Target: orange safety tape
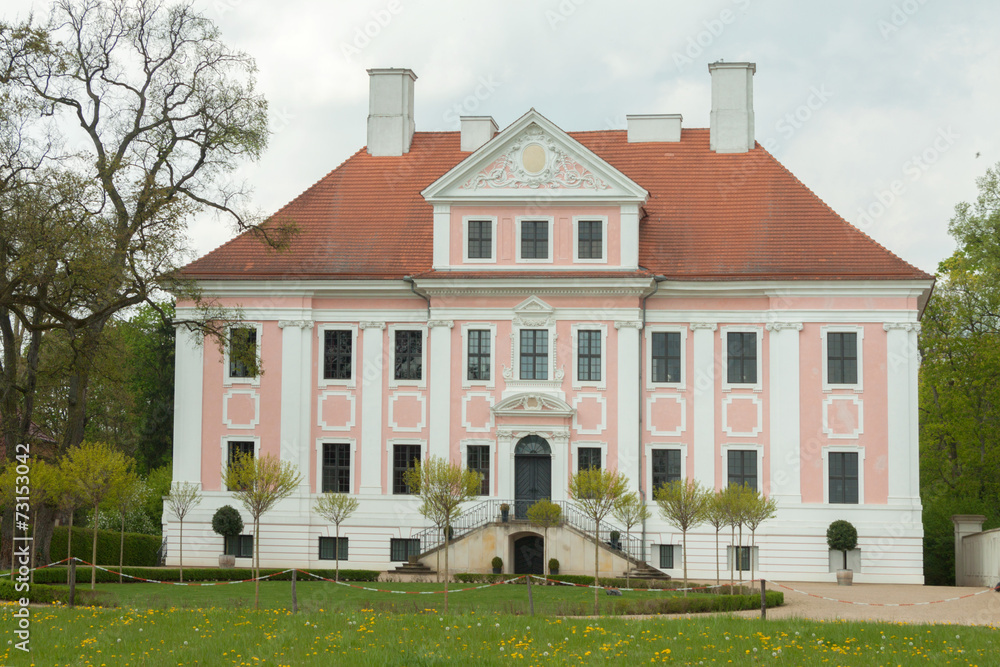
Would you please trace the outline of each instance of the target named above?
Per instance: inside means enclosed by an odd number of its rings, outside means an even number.
[[[298,572],[314,578],[348,587],[371,592],[375,592],[397,594],[409,594],[422,595],[441,594],[445,591],[404,591],[385,589],[379,589],[349,584],[345,582],[337,581],[299,569]],[[526,575],[523,575],[516,578],[484,585],[459,589],[450,589],[448,593],[455,593],[482,589],[511,583],[524,579]]]
[[[769,579],[770,582],[784,589],[808,596],[829,601],[860,606],[883,607],[896,607],[923,606],[966,599],[986,593],[993,592],[992,588],[977,592],[961,596],[938,600],[921,602],[899,603],[876,603],[842,600],[812,593],[789,587]]]

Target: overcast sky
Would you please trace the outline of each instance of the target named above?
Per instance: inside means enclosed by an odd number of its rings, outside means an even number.
[[[976,197],[975,179],[1000,160],[1000,1],[842,0],[836,3],[783,0],[726,0],[704,1],[510,0],[492,3],[434,0],[317,1],[289,0],[197,0],[196,5],[222,28],[224,40],[257,59],[259,86],[271,104],[273,136],[263,160],[240,171],[255,186],[257,205],[270,213],[289,201],[365,144],[368,89],[367,67],[409,67],[417,73],[415,114],[417,130],[456,130],[458,114],[492,115],[502,129],[533,106],[566,131],[624,128],[626,113],[682,113],[685,127],[708,127],[710,104],[708,63],[718,60],[755,62],[754,95],[757,140],[837,212],[909,262],[931,272],[954,247],[946,231],[956,203]],[[208,216],[192,225],[192,242],[199,256],[233,236],[231,227]],[[5,0],[2,14],[8,20],[31,9],[47,15],[48,2]]]

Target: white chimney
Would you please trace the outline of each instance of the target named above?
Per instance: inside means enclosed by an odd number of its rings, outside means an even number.
[[[631,143],[652,142],[679,142],[681,137],[681,128],[682,118],[681,114],[659,114],[655,115],[627,115],[627,141]]]
[[[738,63],[718,62],[708,65],[712,81],[712,103],[710,121],[710,149],[718,153],[743,153],[753,149],[755,144],[752,79],[756,68],[755,63],[742,62]]]
[[[498,126],[491,116],[460,116],[461,126],[461,152],[473,152],[491,140],[498,130]]]
[[[368,119],[368,136],[367,147],[368,153],[374,156],[398,156],[408,152],[415,129],[414,120],[414,83],[417,77],[411,69],[386,68],[367,70],[370,77],[370,107]]]

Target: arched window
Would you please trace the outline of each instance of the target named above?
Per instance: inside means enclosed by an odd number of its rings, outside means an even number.
[[[547,440],[537,435],[533,434],[525,437],[519,440],[515,448],[515,455],[551,455],[551,450]]]

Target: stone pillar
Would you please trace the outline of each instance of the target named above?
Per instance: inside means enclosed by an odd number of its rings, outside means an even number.
[[[618,376],[617,374],[618,397],[617,469],[629,478],[629,490],[638,491],[640,482],[640,466],[642,446],[640,427],[640,407],[639,368],[641,348],[640,332],[642,321],[616,321],[617,336]]]
[[[977,582],[971,582],[967,581],[965,554],[963,546],[963,537],[982,532],[982,526],[986,519],[984,515],[955,515],[951,517],[954,525],[955,551],[955,580],[956,586],[977,585]]]
[[[918,417],[917,376],[919,361],[916,339],[920,324],[908,323],[887,323],[882,326],[887,333],[886,347],[888,460],[888,504],[919,505]]]
[[[801,504],[801,452],[799,368],[799,337],[803,327],[802,323],[774,322],[768,324],[770,371],[769,375],[770,411],[770,495],[781,504]]]
[[[715,332],[718,326],[714,323],[702,322],[693,322],[689,325],[693,332],[693,361],[694,377],[690,379],[694,395],[693,420],[693,453],[694,479],[711,489],[715,488],[715,468],[716,464],[715,447],[716,426],[715,421],[715,378],[716,374],[715,351]]]
[[[202,410],[204,363],[204,345],[202,340],[184,326],[177,326],[175,341],[175,374],[172,474],[172,482],[190,482],[202,488],[201,464],[202,456]]]
[[[277,324],[282,331],[280,426],[280,459],[297,465],[302,477],[300,493],[309,494],[310,480],[316,477],[310,467],[310,451],[308,440],[309,406],[311,402],[311,362],[309,356],[311,349],[311,330],[314,324],[310,321],[281,321]]]
[[[438,456],[450,461],[451,390],[452,350],[451,339],[454,322],[450,320],[430,320],[428,324],[429,330],[429,356],[428,360],[429,372],[429,456]]]
[[[360,494],[382,495],[383,405],[383,375],[384,371],[383,354],[383,337],[386,326],[385,322],[361,322],[358,327],[363,331],[362,346],[363,360],[361,370],[361,445],[358,460],[360,467]]]

